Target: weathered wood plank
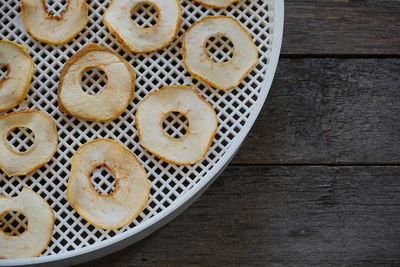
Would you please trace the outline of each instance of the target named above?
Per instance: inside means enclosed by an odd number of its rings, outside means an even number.
[[[400,167],[373,167],[263,166],[230,166],[194,205],[169,224],[146,239],[121,251],[90,263],[84,266],[135,266],[139,264],[151,266],[185,266],[192,264],[213,266],[226,265],[234,266],[275,264],[279,266],[336,266],[340,265],[355,266],[368,266],[380,263],[392,266],[400,265]]]
[[[367,0],[363,1],[349,0],[285,0],[285,23],[283,47],[282,54],[387,54],[400,55],[400,1],[396,0]]]
[[[281,59],[274,82],[264,108],[251,131],[233,162],[239,164],[322,163],[371,163],[400,164],[400,118],[400,59],[309,59]]]

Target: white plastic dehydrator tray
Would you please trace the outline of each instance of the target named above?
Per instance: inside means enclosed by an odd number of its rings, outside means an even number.
[[[102,22],[102,16],[110,1],[88,1],[90,8],[88,25],[80,34],[67,44],[58,46],[45,44],[37,41],[27,34],[21,20],[19,0],[0,0],[0,39],[14,41],[27,46],[35,64],[35,71],[27,98],[21,105],[11,111],[27,109],[39,109],[50,115],[57,123],[59,138],[58,150],[53,159],[47,164],[27,176],[15,177],[7,177],[4,173],[0,172],[0,194],[11,196],[18,195],[23,186],[27,186],[40,194],[52,207],[55,217],[55,226],[50,244],[40,257],[28,259],[0,260],[0,265],[4,266],[37,264],[60,265],[72,264],[88,260],[111,253],[143,238],[174,218],[193,202],[212,182],[230,161],[253,124],[267,96],[276,68],[280,51],[283,27],[283,0],[240,0],[225,9],[213,9],[188,0],[181,0],[183,21],[178,37],[169,47],[158,52],[147,54],[135,54],[128,52],[107,30]],[[134,152],[147,171],[151,182],[151,194],[149,202],[141,214],[130,224],[118,230],[104,230],[93,226],[78,215],[66,201],[65,194],[70,168],[70,158],[81,145],[96,138],[111,138],[122,143]],[[219,121],[217,133],[204,160],[192,166],[179,166],[167,163],[157,158],[140,146],[134,123],[135,110],[137,105],[149,92],[170,84],[180,84],[194,87],[216,110]],[[99,43],[120,54],[133,66],[137,74],[135,98],[124,113],[118,119],[105,123],[88,122],[69,116],[59,111],[56,94],[60,72],[67,59],[89,42]],[[182,63],[181,46],[182,35],[192,23],[207,15],[225,15],[234,17],[248,29],[259,51],[259,62],[238,87],[227,91],[217,90],[194,78],[189,74]],[[84,76],[84,84],[88,91],[96,92],[100,85],[104,83],[104,78],[100,72],[94,71]],[[219,38],[211,44],[210,55],[217,58],[229,57],[228,43]],[[99,170],[94,175],[93,181],[97,189],[106,192],[113,186],[108,174]],[[27,146],[29,138],[27,132],[19,131],[10,136],[9,141],[17,150]],[[58,14],[68,1],[45,0],[49,10]],[[179,124],[179,117],[166,122],[168,132],[178,135],[183,126]],[[24,223],[20,216],[11,214],[5,220],[14,227],[11,231],[17,231]],[[150,24],[152,19],[147,8],[140,15],[132,18],[139,24]]]

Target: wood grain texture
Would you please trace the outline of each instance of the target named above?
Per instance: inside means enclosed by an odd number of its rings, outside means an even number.
[[[285,0],[285,21],[282,54],[349,54],[400,55],[400,1],[395,0]]]
[[[400,164],[400,117],[400,59],[331,59],[317,58],[289,59],[285,58],[280,60],[277,72],[269,95],[262,111],[233,162],[237,164],[296,164],[300,163],[315,164],[359,164]]]
[[[185,266],[189,265],[226,266],[240,266],[274,264],[278,266],[372,266],[376,264],[384,264],[388,266],[398,266],[400,262],[400,167],[370,167],[272,166],[230,166],[193,206],[169,224],[146,239],[114,254],[82,266],[132,266],[136,265],[159,266]]]

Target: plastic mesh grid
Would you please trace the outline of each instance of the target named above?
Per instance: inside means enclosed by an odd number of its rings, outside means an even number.
[[[151,5],[147,3],[143,3],[136,6],[134,10],[132,12],[131,18],[138,26],[143,27],[149,27],[154,26],[157,22],[158,13],[156,9]]]
[[[9,143],[9,147],[18,152],[24,152],[29,150],[32,146],[34,144],[35,138],[33,131],[31,129],[23,127],[17,127],[19,128],[15,128],[8,134],[7,139]]]
[[[95,189],[102,194],[106,195],[112,193],[115,188],[115,180],[112,175],[108,168],[101,166],[97,168],[92,172],[91,180],[93,184]]]
[[[136,55],[126,51],[116,39],[107,31],[102,22],[102,16],[110,1],[89,1],[90,17],[87,27],[68,44],[57,46],[40,43],[28,35],[22,25],[18,0],[0,0],[0,39],[15,41],[30,47],[29,52],[35,62],[35,71],[28,95],[24,103],[9,112],[28,108],[41,110],[49,114],[57,122],[59,138],[58,151],[50,162],[31,174],[19,177],[8,177],[0,171],[0,193],[10,196],[16,196],[24,186],[28,186],[41,195],[52,207],[56,218],[52,241],[43,255],[52,255],[85,247],[123,232],[154,216],[163,216],[162,212],[181,196],[186,193],[212,170],[217,162],[229,154],[231,145],[237,135],[245,126],[254,105],[257,101],[263,101],[259,97],[270,56],[272,41],[267,0],[240,0],[227,8],[219,10],[205,7],[189,0],[182,0],[182,26],[177,39],[167,48],[155,53]],[[132,223],[118,230],[105,230],[94,227],[78,215],[66,201],[65,193],[70,167],[70,158],[79,147],[86,142],[96,138],[111,138],[122,143],[134,152],[147,171],[151,182],[151,197],[146,208]],[[180,84],[192,86],[209,102],[215,107],[219,120],[219,127],[211,147],[204,160],[192,166],[178,166],[166,163],[158,159],[141,147],[134,126],[134,116],[137,103],[151,91],[170,84]],[[56,92],[60,71],[67,59],[89,42],[99,43],[120,54],[135,68],[137,75],[135,98],[124,113],[116,120],[105,123],[99,123],[80,120],[60,112],[58,108]],[[192,23],[207,15],[228,15],[236,18],[249,30],[258,48],[260,57],[259,63],[237,88],[227,91],[219,91],[190,76],[183,65],[180,48],[182,35]],[[47,0],[47,5],[52,14],[60,14],[67,1]],[[99,190],[104,190],[113,183],[100,173],[97,183]],[[142,18],[134,18],[141,23],[149,23],[151,10],[145,9],[141,14]],[[217,50],[227,51],[226,42],[218,43],[217,38],[212,45]],[[94,72],[83,79],[92,80],[92,88],[96,87],[96,78],[90,75],[101,75]],[[17,134],[12,141],[16,144],[25,142]],[[172,125],[177,120],[170,120]]]
[[[89,69],[83,74],[82,79],[82,90],[91,95],[99,94],[103,91],[105,86],[107,82],[107,76],[105,72],[99,69]]]
[[[189,129],[189,122],[186,116],[185,115],[178,112],[169,112],[165,117],[162,123],[162,126],[165,132],[170,136],[174,138],[178,138],[183,137],[187,132],[188,127]]]
[[[0,64],[0,81],[3,80],[5,80],[7,77],[8,69],[6,65],[2,64]]]
[[[207,39],[206,43],[206,47],[207,55],[211,58],[212,58],[214,62],[218,63],[219,62],[226,62],[232,59],[234,51],[234,46],[231,40],[227,37],[219,35],[215,35],[217,36],[212,36]]]
[[[22,214],[18,212],[14,211],[10,211],[10,212],[5,213],[1,216],[0,221],[0,228],[1,230],[9,235],[14,236],[19,236],[17,235],[24,233],[27,228],[28,223],[28,219]]]

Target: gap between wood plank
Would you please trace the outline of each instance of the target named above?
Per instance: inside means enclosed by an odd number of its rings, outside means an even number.
[[[325,58],[330,59],[328,58],[349,59],[383,59],[396,58],[400,58],[400,55],[392,54],[291,54],[281,53],[280,58]]]
[[[281,162],[283,163],[265,163],[261,164],[255,163],[230,163],[229,165],[233,167],[247,167],[245,166],[254,167],[277,167],[282,166],[311,167],[327,166],[332,167],[360,167],[364,166],[373,167],[400,167],[400,163],[361,163],[346,162],[340,163],[327,163],[307,162],[285,163]]]
[[[279,63],[275,78],[265,104],[261,112],[233,161],[236,164],[282,164],[336,164],[340,165],[353,164],[392,166],[399,166],[400,162],[399,148],[400,144],[399,134],[400,94],[400,59],[396,58],[386,59],[338,59],[304,58],[294,59],[282,58]]]

